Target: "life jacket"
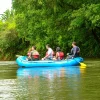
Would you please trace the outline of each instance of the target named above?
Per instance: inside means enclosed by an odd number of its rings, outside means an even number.
[[[45,56],[47,56],[48,55],[48,51],[47,51]],[[53,50],[53,55],[54,57],[55,53]]]
[[[62,60],[64,57],[64,53],[62,52],[56,52],[58,53],[57,57],[58,55],[58,59]]]
[[[45,56],[49,55],[48,54],[48,53],[47,51]]]
[[[55,56],[55,52],[53,50],[53,56]]]
[[[31,52],[29,52],[28,51],[27,56],[31,56]]]
[[[46,53],[46,58],[52,60],[54,55],[54,51],[50,48],[52,50],[49,55],[49,49]]]
[[[38,59],[39,57],[39,55],[33,55],[34,60],[35,59]]]
[[[73,55],[73,57],[79,57],[80,52],[80,48],[77,46],[76,46],[72,48],[71,51],[71,55]]]
[[[32,55],[32,58],[37,59],[39,58],[39,53],[35,50],[34,50],[31,55]]]

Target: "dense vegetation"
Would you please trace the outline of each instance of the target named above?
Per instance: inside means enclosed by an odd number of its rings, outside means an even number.
[[[79,46],[80,46],[81,50],[81,55],[87,57],[100,57],[99,49],[100,47],[100,1],[98,0],[12,0],[13,2],[13,7],[11,11],[7,10],[2,16],[0,22],[0,37],[1,43],[0,41],[1,54],[1,58],[6,59],[12,59],[17,54],[21,54],[25,55],[27,52],[28,48],[32,46],[32,45],[36,45],[39,52],[41,52],[42,57],[45,52],[45,46],[46,44],[50,44],[54,51],[57,46],[60,46],[65,53],[69,52],[70,50],[72,41],[76,41]]]

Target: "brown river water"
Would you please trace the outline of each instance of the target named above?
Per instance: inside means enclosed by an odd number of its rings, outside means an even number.
[[[86,60],[85,63],[88,66],[85,68],[80,68],[80,66],[66,67],[60,67],[52,68],[54,67],[36,68],[19,68],[15,62],[13,61],[6,61],[0,62],[0,100],[100,100],[100,60]]]

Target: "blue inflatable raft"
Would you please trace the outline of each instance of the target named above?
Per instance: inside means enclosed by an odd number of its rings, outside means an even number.
[[[28,61],[26,56],[19,56],[16,60],[16,61],[18,65],[18,66],[23,67],[59,67],[63,66],[61,67],[66,66],[79,66],[81,61],[82,62],[83,62],[83,58],[79,57],[73,59],[69,59],[58,61],[52,61],[54,60],[46,61],[47,60],[41,61],[43,60],[35,61]]]

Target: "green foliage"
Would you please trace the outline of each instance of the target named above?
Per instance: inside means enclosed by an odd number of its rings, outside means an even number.
[[[100,4],[92,4],[85,6],[84,4],[80,9],[76,10],[73,11],[72,14],[69,19],[71,20],[70,24],[68,30],[69,28],[69,31],[73,33],[75,37],[75,31],[77,31],[76,34],[77,34],[76,37],[77,39],[79,35],[79,38],[82,37],[81,42],[83,41],[83,45],[87,51],[89,50],[91,51],[84,55],[89,56],[100,56],[99,50],[100,44],[100,28],[99,30],[100,26],[100,9],[99,11],[100,7]],[[84,50],[81,51],[85,52]]]
[[[13,0],[13,6],[15,10],[16,20],[16,25],[18,33],[20,38],[24,38],[26,40],[24,41],[29,41],[30,45],[36,45],[39,51],[44,52],[45,46],[48,42],[51,45],[54,50],[58,46],[62,47],[62,49],[65,53],[70,51],[71,46],[71,42],[73,41],[77,41],[78,44],[82,49],[83,47],[82,52],[81,54],[87,56],[98,56],[98,49],[96,48],[99,48],[97,38],[99,41],[99,29],[96,28],[100,26],[99,24],[100,20],[99,14],[100,10],[99,9],[100,4],[99,0],[82,0],[84,1],[76,0],[30,0],[22,2],[24,1],[22,0]],[[94,48],[91,52],[85,52],[85,50],[91,49]],[[95,35],[97,36],[92,35],[94,34],[93,32],[94,30],[96,34]],[[98,45],[95,48],[94,47],[94,45]],[[94,41],[93,43],[91,42]]]
[[[16,26],[13,14],[15,12],[7,10],[2,16],[0,22],[0,38],[1,42],[0,43],[1,53],[0,57],[5,60],[8,59],[10,59],[15,58],[13,57],[16,52],[16,44],[18,43],[18,39],[16,29],[15,28]]]
[[[28,48],[32,46],[32,45],[36,45],[37,48],[40,53],[41,51],[41,56],[45,55],[46,50],[45,46],[46,44],[50,44],[53,49],[55,50],[57,46],[60,46],[61,48],[65,53],[70,52],[71,46],[72,41],[76,41],[79,46],[80,46],[81,50],[81,54],[82,56],[91,57],[100,57],[99,49],[100,45],[100,1],[98,0],[12,0],[13,2],[13,10],[9,11],[8,9],[1,18],[0,23],[0,40],[1,38],[0,47],[4,53],[1,54],[5,55],[7,52],[7,55],[12,55],[12,57],[16,54],[20,54],[25,55],[27,52]]]

